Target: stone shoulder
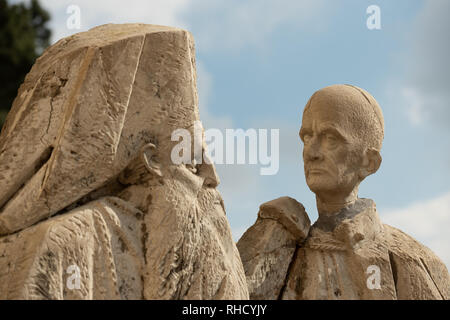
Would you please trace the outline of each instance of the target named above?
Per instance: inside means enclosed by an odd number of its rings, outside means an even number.
[[[258,219],[272,219],[277,221],[294,236],[295,240],[299,242],[303,241],[307,236],[311,227],[311,223],[303,205],[291,197],[284,196],[264,203],[260,207],[258,215]]]
[[[386,234],[386,239],[388,242],[388,246],[390,251],[402,257],[407,258],[419,259],[428,260],[438,260],[442,263],[436,254],[430,249],[421,243],[416,240],[412,237],[399,229],[383,223],[384,230]]]
[[[439,257],[430,249],[402,231],[394,227],[385,224],[384,227],[387,243],[389,250],[390,258],[397,262],[397,268],[404,270],[408,270],[414,265],[420,266],[420,268],[426,272],[438,290],[442,298],[447,300],[450,299],[450,278],[447,267]],[[399,265],[400,263],[404,265]]]

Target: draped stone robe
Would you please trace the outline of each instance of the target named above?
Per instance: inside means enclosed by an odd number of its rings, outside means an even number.
[[[248,299],[248,293],[239,253],[231,239],[231,233],[223,211],[208,211],[201,214],[192,226],[178,230],[176,226],[169,228],[162,224],[153,228],[146,222],[145,217],[150,215],[157,216],[160,212],[143,212],[132,203],[115,196],[105,196],[18,232],[0,238],[0,299],[181,299]],[[165,243],[157,242],[159,249],[153,254],[163,254],[163,259],[155,261],[149,261],[149,241],[155,242],[161,235],[166,237]],[[182,251],[178,251],[172,244],[180,234],[184,237]],[[153,281],[145,281],[145,276],[152,276]],[[177,292],[168,291],[167,285]],[[167,217],[164,219],[170,221],[174,217]],[[184,216],[188,212],[179,212]],[[171,239],[169,235],[176,237]]]
[[[49,48],[39,57],[20,88],[0,134],[0,299],[247,299],[248,295],[242,264],[226,217],[222,199],[216,189],[218,179],[207,179],[214,170],[212,163],[195,166],[172,161],[171,151],[178,142],[171,139],[172,132],[182,128],[191,131],[199,116],[193,36],[188,31],[170,27],[141,24],[107,24],[60,40]]]
[[[277,232],[268,232],[263,243],[255,244],[252,238],[259,236],[264,228],[271,229],[270,225],[274,223],[273,219],[265,219],[261,209],[257,223],[247,231],[237,244],[243,258],[251,298],[268,299],[448,299],[450,295],[450,279],[446,267],[432,251],[398,229],[381,223],[374,202],[369,199],[358,199],[355,204],[342,210],[337,214],[327,217],[322,217],[310,228],[306,236],[296,236],[285,227],[281,218],[277,220]],[[279,217],[288,215],[301,216],[306,214],[303,209],[289,212],[285,209],[280,211]],[[272,240],[279,243],[271,244],[270,255],[266,249]],[[272,257],[280,256],[283,250],[283,259],[275,259]],[[271,277],[276,272],[279,277]],[[253,245],[253,250],[247,249]],[[279,270],[285,270],[281,275]],[[259,231],[257,235],[255,225]]]
[[[0,299],[142,299],[142,272],[143,254],[141,238],[142,213],[127,202],[117,197],[104,197],[66,213],[14,234],[0,238]]]

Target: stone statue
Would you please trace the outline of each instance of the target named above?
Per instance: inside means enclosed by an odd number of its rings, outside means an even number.
[[[248,229],[238,242],[238,246],[244,266],[251,299],[450,299],[450,279],[446,267],[432,251],[398,229],[381,223],[374,202],[369,199],[358,198],[358,186],[368,176],[376,172],[381,164],[380,152],[384,133],[384,122],[381,110],[375,99],[365,90],[349,85],[333,85],[317,91],[309,100],[304,110],[300,133],[300,137],[304,144],[303,154],[305,178],[310,190],[315,193],[319,218],[312,226],[303,206],[292,198],[283,197],[261,205],[256,223]]]
[[[194,46],[191,34],[181,29],[143,24],[103,25],[63,39],[45,51],[35,64],[19,90],[0,137],[0,299],[248,299],[248,292],[243,267],[226,218],[222,199],[216,188],[219,182],[214,165],[207,162],[176,164],[171,161],[171,151],[178,141],[172,141],[171,133],[180,127],[192,132],[194,122],[199,120],[197,99]]]

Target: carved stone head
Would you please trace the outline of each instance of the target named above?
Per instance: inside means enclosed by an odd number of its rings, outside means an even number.
[[[382,112],[376,100],[366,91],[357,87],[349,85],[333,85],[315,92],[308,102],[303,113],[302,125],[300,131],[300,137],[304,144],[303,154],[305,178],[310,189],[325,202],[336,202],[357,191],[358,185],[365,177],[376,172],[381,164],[380,152],[384,133],[384,122]]]
[[[178,128],[190,129],[199,118],[197,103],[194,42],[190,33],[184,30],[169,27],[137,24],[105,25],[62,39],[45,51],[35,64],[22,85],[0,136],[0,234],[12,233],[58,213],[100,189],[121,174],[121,181],[130,184],[138,183],[144,166],[154,175],[177,179],[189,177],[187,184],[193,188],[192,193],[197,194],[203,183],[213,188],[219,183],[213,165],[204,165],[198,168],[181,165],[173,166],[170,158],[171,150],[177,142],[171,141],[171,133]],[[171,170],[178,170],[184,174],[172,174]]]

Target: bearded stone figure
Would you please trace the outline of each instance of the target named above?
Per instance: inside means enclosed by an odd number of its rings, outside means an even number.
[[[300,138],[304,143],[303,154],[305,178],[310,190],[315,193],[319,218],[312,226],[303,206],[292,198],[283,197],[261,205],[256,223],[248,229],[238,242],[238,246],[244,266],[251,299],[450,299],[450,279],[446,267],[432,251],[398,229],[381,223],[373,200],[358,198],[358,186],[368,176],[376,172],[381,164],[380,152],[384,133],[384,122],[382,112],[376,100],[365,90],[349,85],[333,85],[317,91],[309,100],[303,112]]]
[[[247,299],[248,293],[243,267],[226,218],[222,199],[215,187],[220,183],[211,162],[176,164],[171,161],[171,151],[178,141],[172,141],[171,132],[182,127],[192,133],[194,121],[199,120],[197,101],[194,45],[191,34],[181,29],[141,24],[121,25],[105,25],[61,40],[44,52],[34,65],[21,87],[0,137],[0,299]]]

